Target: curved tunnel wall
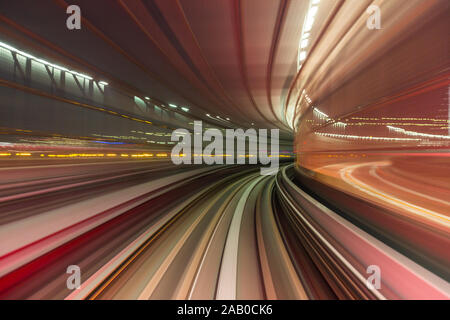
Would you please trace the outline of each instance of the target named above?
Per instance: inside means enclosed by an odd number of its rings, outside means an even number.
[[[347,50],[333,52],[334,60],[343,64],[348,68],[338,73],[339,65],[327,70],[316,68],[323,73],[310,76],[308,83],[298,94],[296,138],[297,166],[320,172],[324,168],[342,163],[352,163],[374,161],[386,161],[411,175],[430,174],[423,166],[446,168],[447,159],[441,155],[450,146],[449,125],[449,72],[450,62],[448,32],[450,28],[448,3],[436,1],[428,9],[429,13],[427,18],[404,27],[410,22],[397,19],[384,29],[371,31],[396,34],[396,38],[392,39],[388,48],[380,46],[378,51],[366,60],[348,60],[348,57],[356,54]],[[364,43],[352,45],[355,51],[363,51]],[[418,8],[413,6],[411,12]],[[377,47],[376,42],[370,45]]]

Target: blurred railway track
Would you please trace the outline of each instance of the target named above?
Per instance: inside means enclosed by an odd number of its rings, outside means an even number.
[[[323,204],[296,184],[292,165],[283,167],[276,176],[259,176],[259,168],[250,166],[209,167],[192,170],[177,167],[170,176],[158,173],[167,171],[167,163],[152,164],[134,168],[124,167],[119,171],[114,166],[101,172],[83,172],[62,177],[49,177],[46,182],[59,184],[62,189],[35,194],[18,202],[7,200],[1,203],[4,222],[0,229],[0,238],[5,239],[0,272],[0,297],[4,299],[22,298],[43,299],[303,299],[405,299],[430,297],[448,300],[450,291],[447,281],[365,230]],[[66,267],[78,264],[82,273],[81,289],[72,291],[66,288]],[[367,267],[377,265],[382,270],[381,289],[367,287]],[[82,204],[89,201],[89,194],[99,199],[96,189],[102,190],[105,202],[79,218],[79,211],[87,210]],[[47,206],[56,206],[53,224],[40,226],[48,218],[45,206],[38,210],[40,197]],[[26,187],[38,190],[47,183],[29,176]],[[6,241],[10,231],[30,233],[35,236],[14,236],[14,242]],[[21,203],[22,207],[14,211],[13,203]],[[32,213],[19,216],[25,207]],[[69,224],[60,218],[67,215]],[[11,178],[10,184],[21,183]],[[8,216],[16,217],[7,221]]]

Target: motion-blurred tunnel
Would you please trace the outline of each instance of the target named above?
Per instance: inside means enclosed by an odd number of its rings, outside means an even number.
[[[213,0],[1,0],[0,5],[0,299],[270,299],[450,299],[450,1],[444,0]]]

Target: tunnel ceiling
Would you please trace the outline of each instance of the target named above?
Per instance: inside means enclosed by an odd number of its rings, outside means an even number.
[[[241,1],[179,0],[175,1],[155,0],[116,1],[106,0],[83,0],[70,2],[80,6],[82,15],[82,30],[67,30],[66,24],[67,15],[65,11],[68,3],[62,0],[45,0],[35,1],[17,0],[2,2],[1,6],[8,6],[8,16],[0,14],[0,32],[15,44],[25,46],[29,51],[95,75],[110,84],[132,92],[151,97],[160,101],[188,107],[197,118],[206,120],[210,117],[230,118],[231,126],[273,128],[278,127],[288,135],[290,129],[286,124],[282,106],[292,78],[296,72],[297,48],[301,30],[300,26],[307,10],[308,1],[289,1],[253,0]]]

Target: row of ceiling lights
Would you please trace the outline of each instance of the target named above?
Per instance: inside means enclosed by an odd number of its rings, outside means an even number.
[[[299,71],[302,66],[303,62],[307,56],[307,48],[309,44],[310,46],[311,31],[318,11],[320,0],[311,0],[309,4],[307,14],[301,31],[301,35],[298,49],[297,66],[297,71]],[[286,118],[289,125],[293,130],[295,126],[294,121],[294,117],[296,110],[295,106],[287,110],[286,111]],[[312,104],[307,95],[306,96],[307,100],[309,104]],[[304,89],[301,96],[305,93]]]
[[[300,69],[302,65],[302,62],[306,59],[307,53],[306,49],[310,42],[311,30],[315,20],[316,15],[318,10],[318,5],[320,2],[320,0],[311,0],[306,18],[303,26],[302,33],[299,46],[298,55],[298,69]]]
[[[230,121],[230,118],[226,117],[227,118],[223,118],[219,116],[215,116],[215,117],[211,115],[208,113],[207,112],[206,116],[212,119],[217,120],[226,121]]]
[[[220,120],[225,122],[226,121],[231,121],[231,119],[229,117],[223,118],[219,116],[215,116],[215,117],[208,113],[207,112],[206,116],[214,120]],[[256,124],[254,123],[252,121],[251,126],[253,126]]]
[[[71,70],[65,67],[55,64],[49,62],[34,56],[18,49],[10,45],[0,41],[0,47],[1,47],[15,53],[45,65],[62,71],[67,72],[85,79],[88,80],[93,80],[93,77],[76,71]],[[171,108],[176,109],[180,108],[183,112],[189,112],[190,108],[184,106],[180,107],[174,104],[170,103],[167,105]],[[206,116],[215,120],[230,121],[230,118],[226,117],[225,119],[218,116],[214,117],[207,113]],[[106,86],[110,84],[105,81],[98,81],[98,85]],[[147,95],[145,98],[147,101],[152,100]],[[251,124],[254,125],[254,123]]]
[[[45,65],[62,71],[67,72],[87,80],[93,80],[93,77],[67,68],[63,66],[58,65],[36,57],[32,55],[3,42],[0,42],[0,47],[1,47],[15,53],[27,58]],[[98,81],[98,85],[106,86],[110,84],[105,81]],[[180,107],[181,110],[188,113],[190,109],[187,107]],[[169,104],[170,107],[176,109],[179,107],[173,104]],[[149,96],[144,98],[147,100],[150,100]]]
[[[57,69],[61,71],[67,72],[87,80],[93,80],[93,77],[67,68],[47,61],[20,50],[10,45],[3,42],[0,42],[0,47],[1,47],[14,53],[22,56],[50,67]],[[101,85],[108,85],[108,83],[104,81],[99,81],[97,82]]]
[[[185,112],[188,112],[190,109],[187,107],[180,107],[181,110]],[[178,108],[178,106],[174,104],[169,104],[169,107],[176,109]]]

